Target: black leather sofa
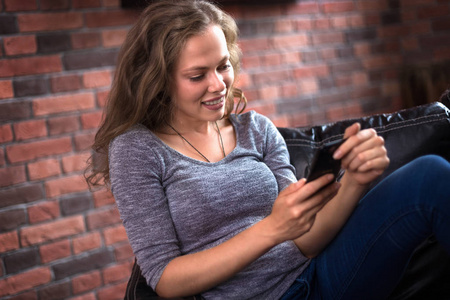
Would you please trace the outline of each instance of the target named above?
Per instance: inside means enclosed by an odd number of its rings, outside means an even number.
[[[385,177],[396,169],[417,157],[428,154],[436,154],[450,160],[450,91],[440,100],[443,102],[437,102],[388,114],[383,114],[355,119],[343,120],[335,123],[305,128],[278,128],[286,141],[291,159],[291,163],[295,166],[298,178],[304,177],[308,174],[311,162],[314,155],[323,143],[342,138],[344,129],[355,122],[359,122],[363,128],[374,128],[384,138],[391,162],[388,168],[378,181]],[[432,299],[430,300],[450,299],[450,257],[437,243],[431,235],[427,240],[418,247],[412,257],[406,272],[389,299],[394,300],[406,299],[413,300]],[[127,287],[125,299],[161,299],[156,294],[146,283],[140,272],[139,266],[135,263]]]

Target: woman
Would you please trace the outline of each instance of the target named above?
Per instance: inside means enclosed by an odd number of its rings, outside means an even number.
[[[358,204],[368,185],[382,173],[389,163],[383,140],[374,130],[360,130],[359,124],[354,124],[345,131],[346,142],[334,153],[334,159],[341,159],[345,174],[339,184],[329,174],[307,183],[305,179],[296,180],[283,139],[269,119],[253,112],[232,114],[236,97],[245,108],[245,97],[233,86],[239,70],[239,51],[236,43],[237,29],[233,19],[213,5],[201,0],[161,1],[149,6],[131,30],[123,45],[104,121],[96,136],[94,148],[97,152],[108,154],[106,161],[95,168],[90,180],[103,179],[111,185],[129,240],[147,283],[162,297],[174,297],[200,294],[207,299],[317,299],[351,299],[355,297],[380,299],[392,290],[415,247],[432,232],[450,249],[448,232],[438,229],[450,226],[444,215],[450,215],[448,189],[443,183],[435,189],[439,192],[427,196],[434,213],[423,208],[420,185],[421,178],[407,178],[418,168],[427,168],[426,180],[436,180],[437,174],[450,174],[448,163],[432,156],[414,162],[373,190]],[[403,210],[410,207],[407,201],[420,208],[404,217]],[[395,271],[385,265],[396,262]],[[413,221],[417,228],[405,225]],[[392,199],[405,199],[397,204]],[[397,234],[404,234],[398,241]]]

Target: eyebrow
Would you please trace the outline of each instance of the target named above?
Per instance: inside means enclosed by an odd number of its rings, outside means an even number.
[[[194,71],[198,71],[205,70],[209,69],[209,67],[203,66],[194,66],[186,69],[182,70],[183,73]],[[219,64],[221,64],[230,59],[230,55],[228,54],[227,53],[219,62]]]

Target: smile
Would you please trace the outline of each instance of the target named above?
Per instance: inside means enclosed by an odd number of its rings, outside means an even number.
[[[218,98],[220,99],[208,101],[204,102],[202,102],[202,104],[207,105],[215,105],[220,103],[223,102],[223,97]]]

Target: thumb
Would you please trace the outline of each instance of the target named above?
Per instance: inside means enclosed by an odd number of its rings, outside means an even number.
[[[307,179],[303,178],[299,180],[298,181],[291,184],[286,188],[282,191],[281,190],[280,196],[281,194],[285,195],[288,195],[295,192],[300,188],[305,185]]]

